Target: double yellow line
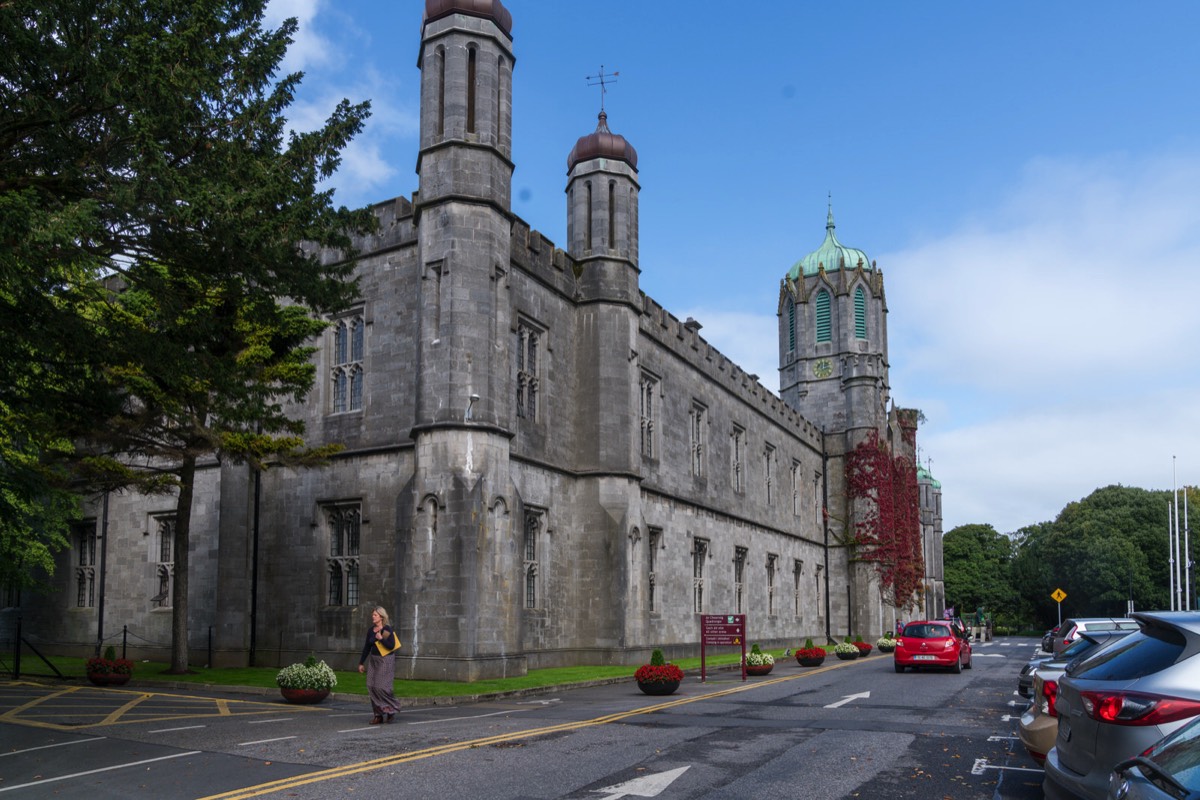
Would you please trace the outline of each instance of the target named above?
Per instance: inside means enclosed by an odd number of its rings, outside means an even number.
[[[613,723],[640,715],[653,713],[700,701],[722,697],[762,687],[794,680],[849,666],[855,662],[851,661],[810,670],[789,676],[743,684],[735,687],[692,697],[685,697],[632,710],[580,721],[564,723],[442,745],[327,769],[205,797],[199,800],[242,800],[312,784],[469,749]]]

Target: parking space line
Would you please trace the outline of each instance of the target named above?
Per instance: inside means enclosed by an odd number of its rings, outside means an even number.
[[[125,764],[119,764],[87,771],[54,777],[12,786],[0,787],[0,793],[25,788],[32,787],[109,771],[128,768],[175,758],[199,754],[202,751],[189,751],[150,759],[142,760]]]
[[[121,719],[126,713],[132,710],[151,697],[149,694],[142,694],[115,709],[102,720],[98,725],[110,725]]]
[[[989,769],[1001,771],[1019,771],[1040,773],[1044,773],[1044,769],[996,765],[989,764],[986,758],[980,758],[975,760],[974,766],[971,771],[973,775],[982,775],[985,770]]]
[[[273,719],[255,720],[251,720],[246,724],[265,724],[281,722],[286,721],[291,721],[295,718],[275,718]]]
[[[534,710],[531,708],[527,709],[512,709],[503,711],[484,714],[459,717],[449,718],[440,718],[429,720],[417,721],[405,723],[409,725],[438,724],[443,722],[467,720],[508,714]]]
[[[295,736],[287,736],[285,737],[281,737],[263,740],[259,740],[241,743],[237,746],[248,746],[288,740],[298,738]]]

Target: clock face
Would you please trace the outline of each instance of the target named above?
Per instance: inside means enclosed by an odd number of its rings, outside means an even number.
[[[825,357],[815,362],[813,366],[813,373],[815,377],[823,379],[828,377],[832,374],[833,368],[831,361]]]

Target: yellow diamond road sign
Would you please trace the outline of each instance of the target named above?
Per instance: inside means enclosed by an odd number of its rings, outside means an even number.
[[[1061,588],[1057,588],[1051,595],[1052,599],[1060,603],[1065,599],[1067,595]]]

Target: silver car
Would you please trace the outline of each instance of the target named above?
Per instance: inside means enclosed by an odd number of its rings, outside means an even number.
[[[1107,800],[1197,800],[1200,796],[1200,717],[1159,741],[1143,754],[1118,764],[1110,778]]]
[[[1118,763],[1142,753],[1159,739],[1200,714],[1200,657],[1200,612],[1145,612],[1132,615],[1142,628],[1080,662],[1072,662],[1057,686],[1058,727],[1054,747],[1046,757],[1043,791],[1049,800],[1072,800],[1077,797],[1103,800],[1111,772]]]
[[[1127,630],[1114,630],[1087,633],[1078,638],[1059,655],[1041,654],[1033,656],[1022,669],[1018,681],[1018,694],[1027,699],[1033,699],[1034,672],[1050,662],[1060,662],[1059,667],[1061,668],[1072,659],[1086,655],[1095,649],[1098,644],[1107,643],[1111,638],[1123,636],[1131,632]]]
[[[1067,647],[1075,641],[1085,631],[1096,631],[1121,630],[1134,631],[1138,630],[1138,624],[1134,619],[1126,618],[1072,618],[1063,622],[1053,637],[1051,651],[1057,656]]]

